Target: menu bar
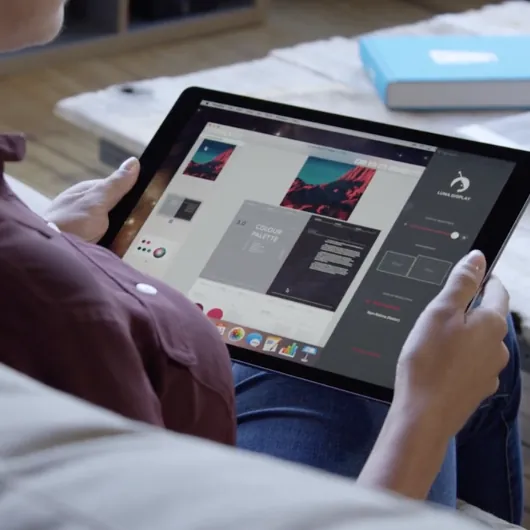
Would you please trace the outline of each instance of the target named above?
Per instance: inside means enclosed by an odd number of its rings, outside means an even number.
[[[346,150],[304,142],[283,137],[280,139],[275,136],[269,136],[253,131],[243,130],[228,126],[209,122],[203,132],[208,138],[224,140],[228,139],[233,145],[241,145],[246,142],[263,145],[278,146],[293,152],[301,152],[309,156],[314,156],[345,163],[349,163],[385,171],[420,177],[424,171],[426,163],[432,155],[425,153],[425,164],[421,165],[408,163],[400,161],[400,153],[397,153],[396,160],[392,160],[374,156],[362,154],[353,150]]]
[[[363,132],[354,131],[347,129],[307,121],[259,111],[203,100],[201,105],[228,111],[241,113],[267,119],[300,125],[342,134],[400,145],[414,148],[431,152],[435,152],[438,148],[423,144],[405,141],[394,138],[386,137]]]

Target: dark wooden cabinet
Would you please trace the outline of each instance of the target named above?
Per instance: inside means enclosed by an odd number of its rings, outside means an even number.
[[[49,45],[0,56],[0,75],[16,71],[45,66],[61,61],[127,51],[148,46],[240,27],[261,22],[265,19],[269,0],[70,0],[67,7],[64,31],[58,39]]]

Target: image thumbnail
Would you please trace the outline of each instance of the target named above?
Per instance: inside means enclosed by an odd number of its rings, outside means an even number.
[[[191,176],[211,181],[215,181],[223,169],[233,153],[235,149],[234,145],[222,142],[206,139],[202,143],[184,171],[185,175]]]
[[[309,157],[280,204],[281,206],[326,216],[342,220],[347,220],[370,183],[377,170],[373,169],[314,157]]]

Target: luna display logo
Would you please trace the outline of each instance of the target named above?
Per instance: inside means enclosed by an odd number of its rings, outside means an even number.
[[[242,340],[245,336],[245,330],[240,327],[236,327],[231,329],[228,335],[228,339],[233,342],[238,342]]]
[[[449,187],[452,190],[456,188],[454,191],[446,191],[438,190],[437,195],[449,198],[454,199],[465,201],[470,201],[471,197],[467,195],[462,194],[469,189],[471,185],[471,182],[469,178],[463,175],[462,171],[459,170],[456,177],[450,182]]]
[[[458,189],[456,189],[457,194],[458,193],[462,193],[468,190],[471,184],[469,178],[463,176],[462,172],[458,170],[458,176],[451,182],[450,187],[453,188],[458,185]]]
[[[258,348],[261,344],[263,340],[263,336],[256,332],[254,332],[249,334],[246,338],[246,343],[255,348]]]

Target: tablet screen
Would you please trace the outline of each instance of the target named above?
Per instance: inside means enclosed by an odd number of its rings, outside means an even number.
[[[418,315],[441,288],[454,263],[468,252],[516,165],[510,162],[323,125],[204,100],[175,142],[170,155],[155,176],[111,247],[126,263],[184,292],[213,322],[226,343],[392,389],[398,354]]]

